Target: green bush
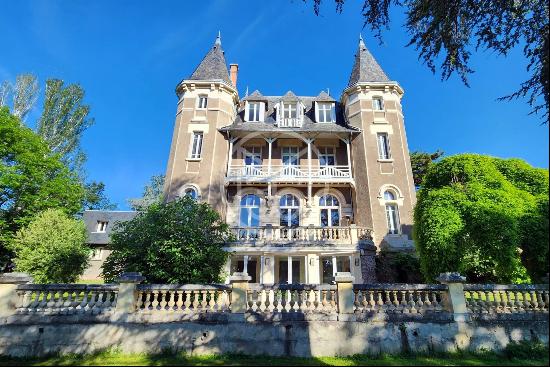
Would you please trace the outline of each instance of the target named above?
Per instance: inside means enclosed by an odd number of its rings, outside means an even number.
[[[32,275],[36,283],[71,283],[76,281],[83,273],[87,266],[91,250],[86,244],[86,232],[84,223],[80,220],[72,219],[59,209],[48,209],[35,217],[29,225],[18,231],[11,247],[15,254],[14,262],[17,271],[26,272]]]
[[[446,158],[429,166],[422,188],[418,193],[418,200],[414,214],[414,234],[423,274],[430,282],[441,272],[457,271],[465,275],[471,282],[512,282],[517,283],[538,281],[548,270],[548,170],[534,168],[519,159],[504,159],[472,154],[464,154]]]
[[[185,197],[166,203],[153,203],[131,220],[117,223],[111,235],[111,253],[103,264],[102,271],[105,281],[113,281],[123,272],[141,272],[149,283],[214,283],[222,281],[222,270],[228,255],[222,248],[225,241],[230,235],[228,225],[222,221],[220,215],[206,203],[199,203],[186,195]]]
[[[519,342],[512,342],[507,345],[503,351],[503,354],[510,359],[523,359],[527,360],[532,359],[540,359],[547,358],[549,351],[548,346],[537,340],[531,341],[523,340]]]

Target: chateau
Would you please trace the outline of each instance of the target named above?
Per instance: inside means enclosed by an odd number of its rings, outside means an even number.
[[[401,104],[403,88],[389,78],[360,39],[347,86],[338,98],[322,90],[315,96],[299,96],[290,90],[279,96],[263,95],[260,88],[241,98],[237,90],[238,64],[230,64],[228,69],[219,35],[214,44],[194,71],[176,86],[178,102],[171,148],[166,173],[165,194],[167,201],[185,195],[208,203],[221,214],[234,233],[236,241],[225,245],[232,256],[226,267],[226,273],[245,272],[252,278],[251,283],[269,284],[280,283],[322,284],[331,282],[336,272],[351,272],[357,283],[375,282],[375,254],[381,250],[396,251],[412,250],[412,212],[416,200]],[[97,246],[93,238],[103,238],[95,257],[98,264],[107,256],[108,234],[112,221],[132,218],[132,212],[85,212],[91,245]],[[87,274],[93,277],[93,268]]]

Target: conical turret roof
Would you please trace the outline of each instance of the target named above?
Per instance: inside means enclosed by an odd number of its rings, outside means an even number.
[[[221,37],[219,33],[213,46],[200,63],[188,79],[191,80],[211,80],[220,79],[230,84],[232,83],[229,77],[229,73],[223,51],[221,45]]]
[[[349,81],[348,87],[360,82],[386,82],[390,81],[388,77],[381,67],[366,47],[361,36],[360,35],[358,51],[355,57],[355,61]]]

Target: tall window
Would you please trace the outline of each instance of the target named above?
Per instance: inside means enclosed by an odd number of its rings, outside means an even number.
[[[296,118],[297,116],[297,104],[293,103],[284,103],[283,106],[283,118],[287,119],[288,118]]]
[[[399,234],[400,225],[399,218],[399,214],[398,207],[395,194],[390,191],[385,191],[384,196],[387,221],[388,230],[388,234]]]
[[[282,158],[283,168],[282,175],[293,175],[297,174],[295,166],[297,166],[299,161],[299,147],[282,147]]]
[[[280,225],[284,227],[290,227],[294,228],[299,226],[299,200],[294,195],[290,194],[283,195],[280,200]]]
[[[328,194],[320,197],[320,221],[322,227],[335,227],[340,225],[340,220],[339,203],[336,197],[332,195]]]
[[[197,108],[202,109],[206,109],[207,105],[207,101],[208,99],[206,95],[199,95],[198,99],[198,103]]]
[[[201,157],[203,138],[203,133],[201,132],[194,132],[193,134],[191,150],[190,154],[190,158],[195,159],[200,159]]]
[[[258,102],[249,102],[248,105],[248,109],[247,113],[248,113],[247,117],[247,121],[256,122],[260,121],[260,108],[261,104]]]
[[[107,221],[97,221],[96,233],[97,232],[106,232],[106,230],[108,223]]]
[[[336,118],[335,117],[335,107],[334,103],[318,103],[318,122],[324,123],[327,122],[335,122]]]
[[[382,98],[380,97],[376,97],[374,98],[373,99],[373,109],[379,111],[383,111],[384,109],[384,103]]]
[[[335,150],[334,147],[321,147],[319,150],[319,162],[321,166],[332,166],[336,164],[335,154]]]
[[[388,135],[387,133],[378,133],[377,135],[378,147],[379,159],[390,159],[391,157]]]
[[[239,227],[258,227],[260,222],[260,198],[256,195],[248,194],[243,196],[240,203]],[[239,238],[257,238],[257,228],[242,228],[239,232]]]

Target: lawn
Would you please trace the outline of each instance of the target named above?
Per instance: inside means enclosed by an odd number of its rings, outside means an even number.
[[[373,366],[378,365],[394,366],[401,365],[413,366],[430,365],[457,366],[461,365],[478,366],[492,365],[509,366],[541,366],[550,364],[547,356],[532,359],[518,358],[508,358],[504,356],[491,353],[475,355],[469,354],[422,355],[414,356],[409,355],[395,356],[374,356],[360,355],[348,357],[294,358],[260,356],[256,357],[237,355],[189,356],[182,354],[160,354],[156,355],[136,354],[129,355],[116,352],[103,352],[91,355],[74,355],[54,356],[37,359],[11,359],[0,356],[0,366],[17,366],[80,365],[86,365],[90,366],[99,365],[113,366],[115,365],[134,366],[142,365],[149,366],[180,365],[192,365],[207,366],[230,365],[247,366],[256,365],[302,365],[306,366],[325,365],[350,366],[369,365]]]

